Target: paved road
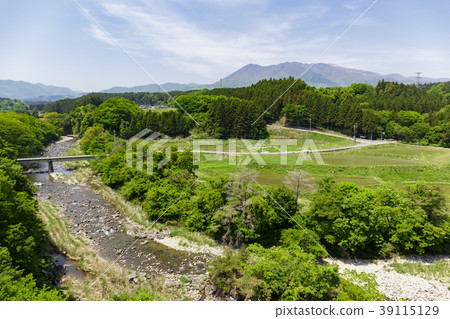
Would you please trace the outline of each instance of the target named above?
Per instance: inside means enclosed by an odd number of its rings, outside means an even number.
[[[312,153],[319,153],[336,152],[348,150],[368,146],[373,145],[377,145],[393,143],[397,141],[377,140],[370,140],[357,138],[356,140],[357,144],[351,146],[335,148],[315,150],[287,151],[289,152],[259,152],[255,153],[249,152],[228,152],[224,151],[220,152],[216,151],[211,151],[195,150],[192,152],[197,153],[221,154],[238,155],[250,155],[254,154],[265,155],[274,155],[289,154]],[[313,131],[298,128],[294,128],[286,127],[279,125],[269,125],[269,127],[279,128],[289,130],[298,130],[308,132],[314,132],[314,133],[332,136],[353,140],[353,138],[343,135],[328,133],[312,130]]]
[[[279,125],[268,125],[269,127],[280,128],[288,130],[298,130],[306,132],[311,132],[319,134],[337,137],[344,138],[350,140],[355,140],[353,138],[345,135],[341,135],[337,134],[329,133],[322,132],[314,129],[310,130],[303,129],[299,128],[287,127]],[[365,145],[361,145],[357,147],[371,145],[386,144],[391,143],[396,141],[378,140],[370,140],[366,139],[356,138],[356,142]]]

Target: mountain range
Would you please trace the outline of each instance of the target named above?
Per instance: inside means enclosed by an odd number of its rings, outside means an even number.
[[[386,81],[395,81],[407,84],[412,84],[416,82],[416,77],[412,76],[406,77],[399,74],[387,74],[385,75],[373,72],[343,67],[338,65],[321,63],[313,64],[307,64],[295,62],[286,62],[281,64],[266,66],[262,66],[255,64],[249,64],[233,73],[222,80],[223,87],[232,87],[252,84],[264,78],[280,78],[292,76],[295,78],[299,77],[309,85],[317,87],[348,86],[354,83],[366,83],[372,85],[376,85],[379,80],[383,79]],[[421,82],[444,82],[450,80],[443,78],[437,79],[431,78],[421,78]],[[215,85],[219,84],[216,81]]]
[[[40,83],[34,84],[28,82],[22,81],[0,80],[0,97],[6,98],[17,99],[25,101],[52,101],[64,98],[70,98],[79,96],[84,93],[78,91],[74,91],[69,88],[49,85],[45,85]]]
[[[192,83],[188,84],[168,83],[163,84],[162,87],[167,91],[200,89],[205,88],[211,89],[221,87],[239,87],[251,85],[263,79],[274,78],[282,78],[291,76],[295,78],[301,77],[307,84],[317,87],[350,86],[353,83],[366,83],[372,85],[376,85],[379,80],[394,81],[409,84],[416,83],[417,79],[414,75],[408,77],[398,74],[383,74],[367,71],[343,67],[338,65],[321,63],[313,64],[309,64],[294,62],[286,62],[281,64],[266,66],[262,66],[255,64],[249,64],[243,67],[224,78],[212,84],[198,84]],[[68,97],[76,97],[82,95],[82,92],[74,91],[68,88],[39,84],[33,84],[22,81],[0,80],[0,97],[19,99],[26,101],[50,101]],[[157,84],[150,84],[141,86],[127,87],[114,87],[100,92],[107,93],[146,92],[160,92],[162,91]],[[431,78],[421,77],[421,83],[450,81],[450,78]]]

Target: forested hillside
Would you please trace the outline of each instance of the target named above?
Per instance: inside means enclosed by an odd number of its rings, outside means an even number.
[[[97,106],[108,99],[116,97],[121,97],[132,101],[139,105],[154,105],[167,104],[170,98],[166,93],[147,93],[93,93],[74,99],[64,99],[49,103],[43,106],[43,112],[48,112],[69,113],[79,106],[83,106],[88,104],[92,104]],[[172,97],[179,95],[183,92],[171,92]]]
[[[439,83],[430,83],[421,85],[421,88],[429,93],[439,94],[443,95],[447,98],[450,98],[450,82],[443,82]]]
[[[63,300],[68,299],[53,286],[55,275],[52,260],[49,254],[49,241],[42,221],[37,216],[37,202],[34,198],[35,190],[26,177],[22,175],[23,168],[13,160],[19,155],[31,155],[41,150],[42,146],[54,139],[55,128],[27,115],[17,115],[10,113],[0,115],[0,300]]]
[[[264,122],[268,124],[282,120],[288,125],[329,129],[339,131],[349,135],[355,135],[373,139],[395,139],[410,143],[416,143],[446,147],[450,146],[448,82],[420,87],[381,80],[375,87],[365,84],[354,84],[346,88],[316,88],[308,86],[304,81],[289,79],[263,80],[249,87],[219,89],[184,92],[170,92],[176,99],[175,103],[164,93],[154,93],[92,94],[76,99],[60,100],[44,106],[44,112],[71,113],[79,118],[80,107],[90,105],[97,107],[109,98],[118,97],[132,101],[139,105],[149,105],[166,104],[178,108],[180,114],[174,113],[155,114],[154,112],[145,112],[145,119],[134,119],[133,128],[149,128],[171,136],[185,135],[194,127],[220,138],[234,137],[255,138],[263,138],[268,135],[264,127]],[[68,126],[52,122],[67,132]],[[188,117],[185,112],[194,117],[197,123]]]
[[[16,154],[20,157],[28,156],[37,154],[42,151],[44,146],[52,142],[57,140],[60,134],[60,130],[51,124],[29,115],[23,114],[11,113],[0,113],[0,136],[4,142],[9,143],[10,147],[18,153]]]
[[[233,89],[215,89],[210,91],[204,90],[193,94],[210,95],[221,95],[249,100],[268,111],[263,115],[267,123],[272,123],[285,116],[288,125],[309,127],[310,120],[313,127],[339,130],[350,135],[357,129],[357,136],[362,135],[368,138],[390,138],[397,139],[407,142],[418,142],[424,145],[439,145],[445,147],[450,147],[449,101],[446,94],[439,94],[435,92],[444,85],[435,86],[434,90],[427,91],[416,86],[380,81],[376,87],[365,84],[354,84],[346,88],[326,88],[316,89],[308,86],[303,82],[291,78],[282,80],[263,80],[249,87]],[[281,98],[276,100],[290,85],[294,85]]]
[[[23,113],[29,110],[29,106],[23,102],[19,100],[12,99],[6,98],[0,98],[0,113],[5,112],[12,112]]]

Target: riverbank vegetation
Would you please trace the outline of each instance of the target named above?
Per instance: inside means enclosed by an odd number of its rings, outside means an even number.
[[[72,260],[77,261],[77,270],[84,273],[83,280],[72,276],[65,276],[60,285],[70,294],[71,299],[76,300],[166,300],[173,298],[168,292],[162,281],[154,278],[150,281],[145,278],[130,283],[129,276],[130,271],[101,257],[89,244],[89,239],[79,236],[74,236],[71,232],[69,226],[64,219],[62,210],[50,202],[42,199],[39,202],[39,216],[45,222],[52,244],[59,249],[62,254]]]
[[[206,95],[221,95],[249,100],[258,105],[262,105],[265,111],[264,116],[267,123],[272,123],[285,116],[287,124],[297,126],[326,128],[341,131],[349,135],[354,133],[370,138],[389,138],[401,140],[407,142],[415,142],[425,145],[439,145],[443,147],[449,147],[449,116],[448,85],[433,84],[429,90],[421,89],[413,85],[407,85],[391,82],[380,81],[375,87],[365,84],[354,84],[346,88],[323,88],[317,89],[308,86],[303,82],[290,78],[279,80],[263,80],[249,87],[233,89],[229,88],[199,91],[193,94]],[[294,86],[280,99],[276,100],[290,85]]]
[[[211,280],[218,290],[217,295],[222,296],[231,296],[238,300],[255,300],[316,301],[335,300],[345,301],[350,300],[381,300],[385,298],[378,290],[374,276],[363,273],[345,272],[339,275],[337,266],[325,265],[318,264],[314,254],[306,253],[293,242],[288,245],[264,248],[256,243],[242,249],[236,254],[231,253],[214,261],[212,265]]]
[[[22,175],[22,167],[9,158],[14,157],[17,153],[13,148],[9,148],[9,144],[0,139],[0,264],[0,300],[64,300],[68,298],[54,287],[55,270],[53,266],[49,251],[47,234],[42,221],[36,214],[36,202],[33,198],[35,191],[26,177]]]

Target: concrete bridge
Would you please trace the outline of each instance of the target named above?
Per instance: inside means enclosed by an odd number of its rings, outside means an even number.
[[[75,161],[88,160],[94,159],[95,158],[99,156],[97,155],[79,155],[75,156],[66,156],[48,157],[26,158],[20,158],[16,160],[20,164],[27,164],[38,163],[47,162],[48,164],[48,169],[49,173],[53,173],[54,171],[53,166],[53,162]]]

